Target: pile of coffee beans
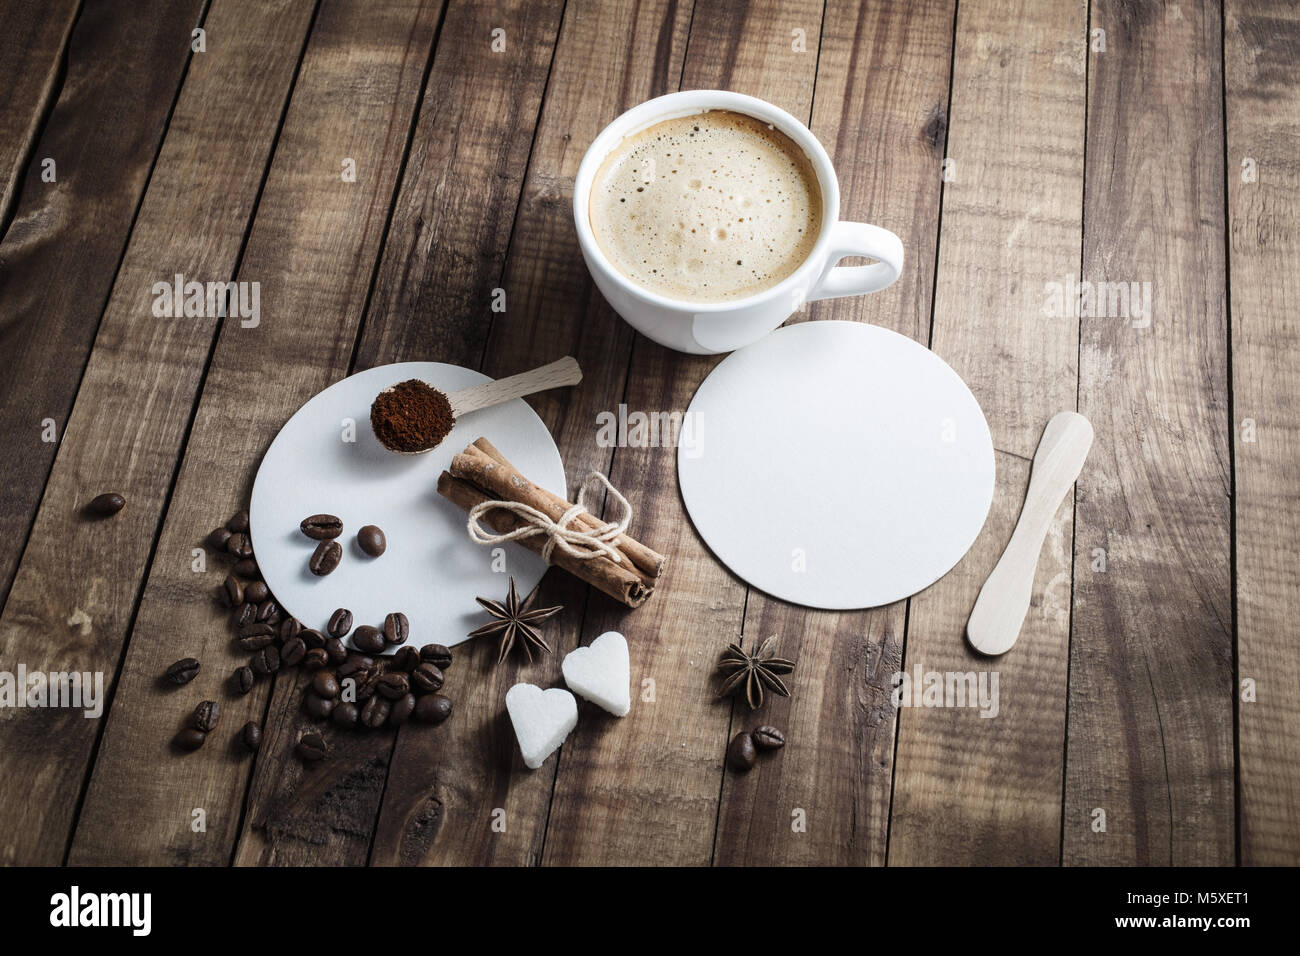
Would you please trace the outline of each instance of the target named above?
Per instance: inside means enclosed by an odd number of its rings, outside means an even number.
[[[741,731],[734,736],[727,749],[727,761],[734,770],[744,772],[752,769],[756,762],[759,751],[770,751],[783,747],[787,741],[784,733],[773,726],[765,725],[753,731]]]

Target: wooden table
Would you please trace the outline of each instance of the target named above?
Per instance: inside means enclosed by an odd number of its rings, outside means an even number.
[[[656,0],[330,0],[6,1],[0,7],[0,352],[4,359],[0,520],[0,670],[102,672],[110,702],[98,720],[66,708],[0,710],[0,860],[25,863],[278,864],[1251,864],[1300,862],[1300,501],[1300,9],[1295,2],[1062,0],[900,2]],[[968,381],[992,425],[999,471],[993,508],[976,546],[948,576],[910,601],[852,614],[802,610],[745,587],[702,547],[677,496],[673,448],[603,448],[594,437],[602,410],[681,411],[717,359],[673,354],[631,333],[590,285],[571,224],[570,185],[587,143],[619,112],[658,93],[703,86],[752,92],[808,121],[842,176],[844,214],[897,231],[909,254],[905,276],[885,293],[817,305],[795,318],[876,322],[928,344]],[[457,712],[445,726],[364,735],[332,732],[329,761],[307,769],[293,756],[303,675],[285,671],[239,698],[224,683],[243,658],[211,596],[225,565],[202,550],[204,535],[246,502],[258,460],[289,414],[349,372],[396,360],[440,360],[505,375],[569,353],[580,358],[585,384],[531,400],[559,442],[570,480],[602,469],[636,504],[636,535],[672,557],[659,594],[632,613],[554,572],[545,593],[567,609],[548,626],[558,653],[541,664],[494,666],[491,642],[464,644],[448,677]],[[1056,410],[1076,409],[1092,419],[1097,439],[1075,492],[1054,517],[1019,645],[994,662],[973,656],[962,626],[1015,521],[1042,426]],[[634,711],[621,721],[588,709],[560,754],[535,773],[523,769],[502,703],[513,682],[559,683],[559,656],[611,628],[632,645]],[[748,708],[714,700],[713,664],[725,643],[773,636],[797,664],[791,697]],[[259,282],[260,323],[155,314],[155,283],[186,280]],[[998,672],[1000,709],[894,707],[893,676],[899,672]],[[723,769],[729,736],[760,721],[785,729],[791,743],[745,776]],[[179,757],[168,744],[189,709],[206,696],[223,702],[222,729],[201,752]],[[112,520],[86,521],[80,507],[108,489],[130,502]],[[194,684],[167,690],[159,674],[182,655],[204,662]],[[265,741],[255,760],[231,744],[245,720],[264,721]],[[1082,276],[1100,294],[1069,307]]]

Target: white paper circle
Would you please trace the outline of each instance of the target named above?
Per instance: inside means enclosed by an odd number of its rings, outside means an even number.
[[[505,573],[493,570],[493,551],[468,540],[465,512],[436,494],[437,478],[455,455],[480,436],[486,436],[524,475],[558,494],[565,494],[565,479],[560,455],[546,426],[522,399],[467,415],[438,448],[421,455],[397,455],[381,447],[370,429],[369,408],[380,389],[416,377],[449,392],[491,380],[476,371],[446,364],[413,362],[374,367],[338,382],[309,400],[283,427],[263,458],[253,489],[250,511],[252,541],[264,580],[282,606],[306,626],[323,630],[333,610],[342,606],[353,611],[355,624],[382,625],[385,614],[399,610],[409,616],[412,646],[436,643],[452,646],[464,640],[469,631],[490,619],[474,600],[478,594],[503,601],[512,574],[522,598],[540,579],[546,567],[541,558],[514,542],[505,545]],[[300,533],[300,520],[315,513],[335,514],[344,522],[342,562],[329,576],[315,577],[307,568],[316,543]],[[358,529],[374,523],[387,535],[387,550],[378,558],[367,557],[355,543]],[[347,421],[355,421],[355,441],[344,440]]]
[[[924,589],[948,572],[974,543],[991,505],[995,469],[991,433],[977,401],[959,376],[930,350],[888,329],[854,322],[818,321],[786,326],[724,359],[701,385],[691,403],[677,454],[682,496],[697,531],[720,560],[746,582],[782,600],[824,609],[853,609],[889,604]]]

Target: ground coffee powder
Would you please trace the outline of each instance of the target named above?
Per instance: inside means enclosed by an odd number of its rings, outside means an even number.
[[[397,384],[381,392],[373,402],[370,413],[372,429],[377,439],[388,449],[403,452],[418,452],[428,450],[439,444],[450,432],[454,424],[454,416],[449,400],[443,392],[418,379],[411,379]]]

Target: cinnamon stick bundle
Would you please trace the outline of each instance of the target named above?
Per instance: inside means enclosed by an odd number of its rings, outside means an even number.
[[[454,457],[449,470],[439,475],[438,493],[467,511],[486,501],[510,501],[526,504],[556,521],[574,505],[559,496],[530,482],[486,438],[480,438]],[[556,547],[552,551],[549,561],[630,607],[639,607],[653,593],[666,558],[624,533],[607,543],[621,556],[617,563],[605,554],[585,559],[578,558]],[[486,512],[481,520],[498,534],[507,534],[530,524],[526,519],[510,511],[498,508]],[[591,531],[598,531],[604,523],[591,513],[583,513],[571,521],[570,527]],[[540,555],[544,550],[548,539],[544,533],[518,539],[519,543]]]

